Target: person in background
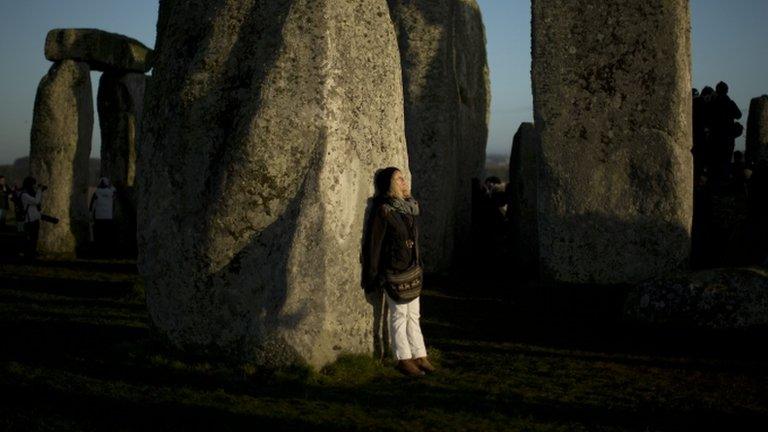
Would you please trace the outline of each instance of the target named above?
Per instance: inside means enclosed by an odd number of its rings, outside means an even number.
[[[94,240],[98,249],[102,252],[108,252],[113,235],[114,201],[115,203],[116,190],[111,184],[108,178],[102,177],[93,195],[89,206],[94,222]]]
[[[41,208],[43,193],[47,188],[46,186],[38,186],[35,178],[30,176],[25,178],[23,182],[20,200],[23,209],[24,231],[26,235],[26,245],[24,253],[25,258],[32,261],[37,255],[37,244],[39,236],[41,213]]]
[[[734,101],[728,96],[729,88],[725,82],[719,82],[716,87],[716,94],[710,102],[710,114],[711,148],[712,152],[709,167],[712,175],[719,185],[729,181],[728,176],[736,139],[743,133],[743,126],[735,120],[742,118],[742,113]]]
[[[21,194],[23,193],[23,189],[16,184],[14,184],[11,195],[11,200],[14,205],[14,211],[16,224],[18,233],[24,233],[24,207],[21,200]]]
[[[6,185],[6,179],[4,175],[0,175],[0,230],[4,229],[6,224],[6,220],[7,214],[10,208],[10,202],[9,198],[11,197],[12,193],[11,189]]]

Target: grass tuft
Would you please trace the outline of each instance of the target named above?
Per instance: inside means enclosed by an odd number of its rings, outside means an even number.
[[[351,386],[363,384],[373,381],[375,379],[385,375],[385,369],[381,363],[369,355],[351,354],[343,354],[334,362],[322,368],[318,376],[318,382],[325,383],[341,384]]]

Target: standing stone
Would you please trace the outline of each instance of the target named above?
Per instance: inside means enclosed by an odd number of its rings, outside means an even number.
[[[490,97],[484,28],[479,8],[474,0],[441,0],[426,2],[416,2],[404,0],[388,0],[398,37],[403,73],[406,128],[410,164],[413,175],[414,194],[421,204],[420,238],[425,265],[428,271],[443,272],[448,270],[461,251],[466,251],[471,221],[471,179],[482,175],[485,159]]]
[[[747,161],[757,163],[762,160],[768,160],[768,95],[765,95],[751,100],[747,126],[746,149],[746,157]]]
[[[540,146],[533,123],[522,123],[515,135],[511,152],[509,170],[509,179],[510,201],[507,213],[511,226],[514,254],[513,258],[517,273],[521,271],[529,273],[523,276],[535,277],[538,264],[538,234],[537,211],[538,169]]]
[[[133,255],[136,247],[136,205],[134,185],[137,149],[136,145],[140,136],[140,123],[142,115],[145,86],[147,77],[143,74],[133,73],[104,72],[100,80],[97,99],[101,137],[101,176],[107,177],[117,189],[116,199],[114,209],[115,250]]]
[[[44,213],[60,218],[59,224],[41,223],[38,252],[47,254],[73,256],[77,246],[88,240],[88,183],[89,161],[94,116],[90,75],[88,64],[67,60],[54,64],[40,82],[36,97],[31,131],[30,170],[40,185],[46,185],[50,188],[44,193],[42,208]]]
[[[583,0],[571,2],[556,0],[533,0],[533,61],[532,70],[535,126],[541,138],[541,167],[538,199],[539,245],[543,278],[556,281],[579,283],[618,283],[638,280],[686,267],[689,253],[692,198],[690,36],[688,0],[653,0],[641,2]]]
[[[104,71],[115,70],[122,71],[147,72],[152,66],[152,50],[136,40],[122,35],[95,29],[53,29],[48,32],[45,43],[45,55],[47,59],[54,62],[69,59],[85,62],[94,70]]]
[[[139,268],[146,281],[148,309],[155,326],[177,347],[266,364],[304,362],[317,368],[344,353],[370,353],[373,348],[373,313],[360,288],[360,255],[367,201],[372,196],[374,171],[393,164],[409,174],[404,135],[401,71],[394,32],[384,0],[247,0],[205,0],[182,10],[173,8],[174,2],[160,2],[156,66],[148,89],[137,175],[139,198]]]
[[[128,187],[133,186],[135,176],[136,144],[139,134],[139,126],[142,113],[146,76],[138,73],[126,73],[104,72],[100,80],[97,98],[97,103],[102,144],[101,149],[101,174],[109,178],[114,184],[121,184]]]

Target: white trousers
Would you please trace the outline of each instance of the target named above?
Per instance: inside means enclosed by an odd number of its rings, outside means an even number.
[[[419,297],[407,303],[398,303],[386,295],[387,302],[389,313],[389,321],[391,345],[397,360],[402,360],[425,357],[427,353],[419,322],[420,316],[420,306]]]

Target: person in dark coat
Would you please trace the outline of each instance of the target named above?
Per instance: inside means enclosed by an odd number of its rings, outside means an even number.
[[[712,152],[709,165],[711,172],[716,180],[721,183],[727,180],[731,159],[735,145],[735,139],[743,133],[743,126],[735,121],[742,117],[742,113],[734,101],[728,96],[729,88],[725,82],[719,82],[716,87],[716,94],[710,103],[711,122],[710,126],[711,146]]]
[[[365,268],[365,291],[384,289],[389,311],[389,332],[398,370],[409,376],[418,376],[435,370],[428,360],[424,341],[420,326],[420,298],[405,302],[396,301],[388,291],[386,277],[387,272],[401,273],[416,264],[421,265],[418,253],[418,231],[417,218],[420,212],[418,204],[412,197],[402,172],[398,168],[388,167],[377,173],[375,180],[377,193],[371,213]]]
[[[4,175],[0,175],[0,229],[4,229],[6,224],[6,220],[7,214],[10,208],[10,198],[12,195],[12,191],[6,184],[6,179]]]

